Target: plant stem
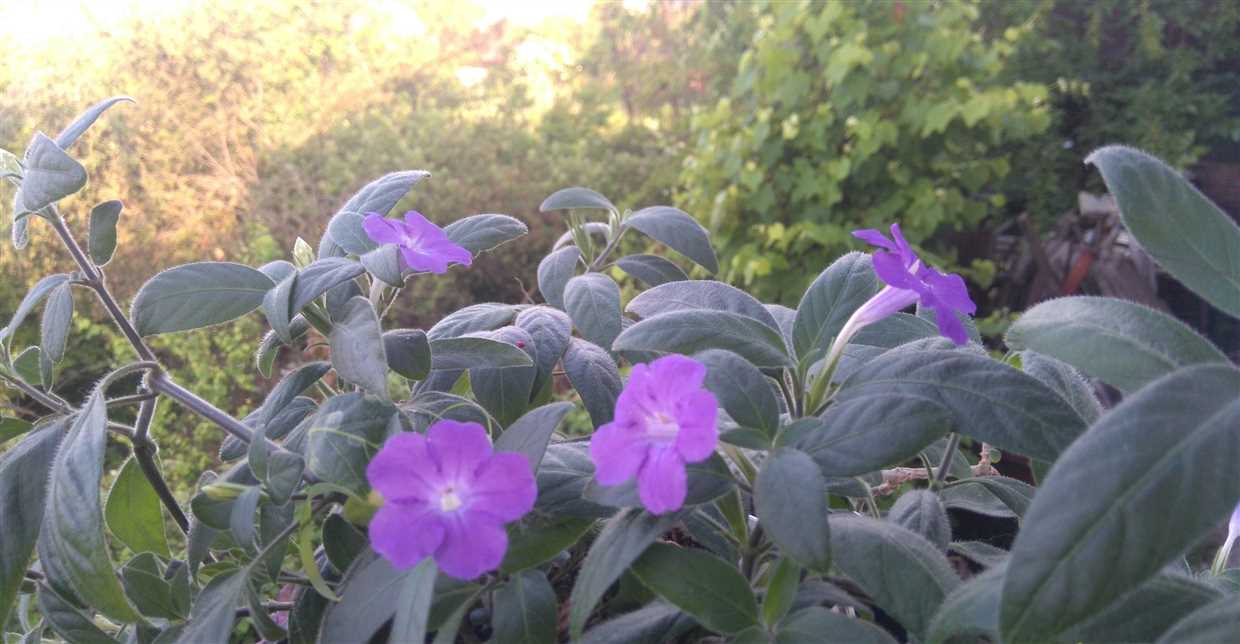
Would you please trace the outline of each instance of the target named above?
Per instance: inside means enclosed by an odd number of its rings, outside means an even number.
[[[959,434],[953,432],[949,437],[947,445],[945,449],[943,458],[933,480],[932,485],[935,489],[940,488],[946,481],[947,473],[958,448],[960,439]]]
[[[144,475],[151,484],[163,504],[167,509],[182,532],[188,536],[190,527],[188,518],[180,506],[175,496],[164,479],[155,459],[156,452],[155,445],[146,439],[140,441],[135,438],[134,446],[134,457]]]
[[[621,226],[619,231],[607,244],[594,259],[589,266],[587,270],[595,271],[599,270],[599,267],[616,247],[627,230],[627,226]]]
[[[149,384],[152,389],[167,396],[201,417],[215,424],[228,433],[248,444],[253,440],[253,434],[249,427],[238,420],[187,389],[174,382],[161,372],[150,379]]]

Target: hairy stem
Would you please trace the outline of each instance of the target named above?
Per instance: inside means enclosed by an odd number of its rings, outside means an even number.
[[[160,500],[170,513],[183,534],[188,535],[190,526],[188,517],[181,508],[175,496],[162,475],[155,458],[156,450],[155,445],[147,440],[140,441],[134,440],[134,457],[145,477],[151,484]]]
[[[201,417],[215,424],[228,433],[248,444],[253,440],[253,432],[240,421],[188,390],[169,379],[166,374],[160,372],[150,379],[149,386],[154,390],[167,396]]]
[[[935,474],[932,485],[936,488],[940,487],[946,482],[947,474],[953,459],[958,449],[960,437],[958,433],[952,433],[948,440],[941,463]]]

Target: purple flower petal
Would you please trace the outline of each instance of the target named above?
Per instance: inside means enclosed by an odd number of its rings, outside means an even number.
[[[638,431],[613,421],[600,427],[593,434],[589,447],[591,458],[595,465],[595,478],[602,485],[616,485],[624,482],[636,475],[646,457],[646,444]]]
[[[677,418],[680,425],[680,430],[677,435],[675,445],[676,450],[684,461],[692,463],[704,460],[712,454],[718,441],[717,417],[718,403],[714,395],[707,390],[698,390],[683,400]]]
[[[474,482],[469,491],[469,507],[471,512],[479,512],[487,514],[499,521],[514,521],[532,510],[537,496],[537,487],[528,459],[521,454],[501,452],[495,454],[478,468]]]
[[[417,433],[407,432],[393,436],[375,456],[367,466],[367,478],[373,488],[377,490],[389,501],[402,501],[416,499],[429,499],[432,493],[432,487],[427,477],[433,474],[436,465],[429,455],[425,437]]]
[[[411,234],[415,235],[420,237],[423,233],[430,233],[441,232],[440,228],[430,221],[418,211],[411,210],[406,212],[404,216],[405,223],[410,229]]]
[[[904,262],[898,254],[886,252],[875,252],[872,258],[873,266],[876,274],[887,284],[894,287],[917,291],[925,290],[924,286],[918,278],[910,272]]]
[[[388,219],[377,214],[367,214],[363,222],[363,229],[371,240],[378,244],[396,244],[401,243],[405,236],[405,231],[400,221]]]
[[[966,284],[961,276],[954,274],[945,275],[933,269],[930,269],[925,281],[934,297],[947,306],[962,313],[973,314],[976,310],[976,306],[969,296]]]
[[[898,252],[898,248],[895,243],[886,238],[880,231],[873,229],[865,229],[855,231],[851,234],[855,237],[863,240],[872,245],[892,251]]]
[[[502,525],[486,520],[485,515],[473,516],[467,514],[459,519],[446,521],[446,532],[442,544],[435,553],[435,561],[444,573],[461,580],[473,579],[485,573],[496,569],[502,561],[508,545],[507,534]]]
[[[683,505],[687,492],[687,475],[684,462],[673,448],[651,448],[638,474],[638,490],[640,499],[649,512],[656,515],[663,514],[680,509]]]
[[[402,257],[407,267],[414,272],[428,272],[438,274],[442,274],[447,272],[448,262],[435,254],[424,252],[419,249],[415,249],[406,247],[400,247]]]
[[[479,467],[492,453],[491,443],[484,428],[476,423],[465,423],[449,420],[441,420],[431,425],[427,432],[428,451],[438,466],[439,471],[446,482],[464,482],[472,480]]]
[[[951,340],[957,345],[965,345],[968,341],[968,335],[964,326],[957,318],[953,310],[949,307],[940,305],[931,307],[935,310],[936,321],[941,334]]]
[[[706,376],[706,366],[699,362],[679,354],[671,354],[652,362],[650,366],[651,370],[649,380],[658,383],[653,392],[656,397],[661,399],[676,398],[701,388]]]
[[[427,251],[443,258],[448,262],[460,264],[466,266],[471,266],[473,257],[471,252],[445,237],[441,240],[438,240],[428,243],[425,247]]]
[[[906,267],[912,266],[916,262],[917,258],[915,254],[903,235],[898,223],[893,223],[890,228],[892,236],[896,246],[896,249]]]
[[[427,507],[407,507],[393,503],[386,503],[374,516],[369,525],[369,534],[372,548],[397,568],[408,568],[416,564],[439,548],[445,536],[445,529],[439,517]]]

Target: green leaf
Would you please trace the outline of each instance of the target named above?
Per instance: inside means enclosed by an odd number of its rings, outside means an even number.
[[[70,283],[66,282],[53,289],[48,295],[41,322],[41,337],[42,357],[54,363],[59,361],[63,358],[71,325],[74,306]]]
[[[532,517],[508,526],[509,545],[500,568],[503,573],[510,574],[545,563],[564,550],[574,545],[594,523],[594,519],[569,517],[547,519]]]
[[[276,622],[271,616],[268,610],[263,607],[262,599],[255,588],[256,581],[252,580],[245,586],[245,599],[250,611],[249,618],[258,634],[264,641],[277,642],[286,639],[288,634],[285,628]]]
[[[681,548],[670,544],[656,543],[648,548],[632,566],[633,571],[644,585],[666,600],[692,616],[705,627],[717,632],[732,634],[759,623],[757,601],[747,582],[732,565],[704,551]]]
[[[292,344],[291,322],[292,314],[292,292],[297,280],[296,274],[292,274],[277,282],[276,286],[265,294],[262,304],[262,310],[274,333],[286,344]]]
[[[258,270],[269,277],[273,282],[278,283],[296,274],[298,269],[296,265],[291,262],[284,260],[273,260],[258,267]]]
[[[116,644],[116,640],[110,637],[97,626],[89,617],[51,589],[41,585],[38,590],[37,596],[39,611],[55,633],[71,644]]]
[[[912,490],[900,496],[890,510],[887,519],[892,522],[920,535],[941,551],[945,551],[951,540],[951,528],[944,504],[935,493],[927,490]]]
[[[801,566],[788,558],[780,558],[772,567],[762,605],[763,622],[768,625],[777,624],[789,611],[796,596],[800,581],[802,570]]]
[[[528,233],[528,227],[522,222],[510,216],[499,214],[480,214],[462,218],[444,227],[443,232],[452,241],[475,254],[490,250],[504,243]]]
[[[626,510],[607,521],[602,531],[593,543],[577,575],[569,600],[569,615],[571,632],[574,638],[580,638],[584,627],[596,604],[629,566],[662,534],[672,527],[676,520],[676,515],[653,516],[639,510]]]
[[[1233,430],[1240,425],[1240,371],[1228,366],[1205,365],[1186,368],[1146,386],[1107,414],[1057,460],[1026,513],[1024,527],[1016,538],[1003,595],[1001,622],[1006,641],[1048,639],[1094,614],[1181,555],[1230,512],[1240,498],[1240,478],[1217,476],[1232,469],[1232,455],[1240,450],[1240,435]],[[1192,491],[1193,503],[1183,502],[1187,489]]]
[[[603,195],[591,189],[582,187],[572,187],[559,190],[546,198],[539,207],[541,212],[547,212],[553,210],[582,208],[589,209],[604,209],[613,212],[618,212],[617,208]]]
[[[236,610],[246,589],[247,575],[243,568],[215,576],[199,594],[194,603],[190,619],[176,639],[177,644],[196,644],[228,642],[236,619]]]
[[[431,175],[426,171],[404,171],[388,174],[369,183],[346,202],[329,223],[328,230],[320,244],[319,258],[336,255],[333,246],[339,247],[353,255],[361,255],[376,246],[369,240],[361,226],[364,214],[371,213],[386,215],[415,184]]]
[[[838,515],[832,521],[832,549],[835,565],[869,594],[876,604],[889,613],[912,634],[921,639],[925,639],[931,619],[947,594],[960,584],[960,580],[953,571],[945,556],[921,536],[897,525],[863,517]]]
[[[709,349],[727,349],[739,355],[758,367],[775,368],[789,366],[791,362],[781,336],[777,330],[752,318],[728,312],[697,309],[667,312],[643,320],[624,330],[613,343],[612,349],[619,351],[657,351],[690,354]]]
[[[542,406],[527,412],[508,427],[496,440],[494,446],[495,450],[521,453],[529,460],[532,471],[537,472],[552,435],[567,413],[574,408],[573,403],[562,401]]]
[[[551,253],[540,261],[537,271],[537,279],[540,292],[548,304],[560,309],[564,309],[564,291],[568,282],[574,275],[581,256],[580,250],[574,246],[567,246]]]
[[[136,553],[151,552],[166,559],[171,558],[166,536],[161,504],[154,489],[144,475],[136,458],[131,457],[124,464],[108,495],[104,513],[108,528],[114,536]]]
[[[428,339],[432,341],[451,338],[456,338],[470,334],[494,330],[510,324],[521,307],[516,305],[492,303],[481,303],[468,306],[452,313],[442,319],[427,332]]]
[[[876,394],[833,403],[818,419],[811,418],[803,421],[806,430],[802,432],[786,432],[778,437],[777,444],[793,446],[811,456],[825,474],[835,477],[845,477],[861,475],[913,457],[947,433],[951,426],[951,413],[940,405],[912,394],[903,397]]]
[[[360,493],[369,489],[365,469],[374,453],[378,451],[384,441],[389,420],[398,411],[390,403],[355,393],[346,393],[327,399],[309,422],[305,455],[308,469],[321,479]]]
[[[69,155],[51,139],[41,132],[37,132],[26,151],[23,160],[23,177],[14,199],[14,216],[30,212],[36,212],[82,189],[87,182],[87,174],[83,166]]]
[[[769,380],[755,367],[732,352],[720,349],[715,349],[695,354],[694,358],[708,367],[704,386],[715,394],[720,404],[734,421],[745,427],[759,429],[772,439],[779,430],[780,416],[779,404]]]
[[[862,253],[852,252],[839,258],[824,270],[809,287],[798,304],[793,333],[795,351],[802,363],[808,365],[820,360],[829,349],[832,342],[853,312],[879,291],[883,285],[874,273],[870,256]]]
[[[567,282],[564,292],[564,307],[584,339],[602,347],[609,347],[622,330],[620,287],[609,277],[601,273],[590,272],[573,278]]]
[[[13,336],[28,315],[50,293],[59,287],[66,284],[72,277],[68,274],[54,274],[40,279],[29,291],[20,303],[8,325],[0,331],[0,337],[5,343],[6,347],[11,346]]]
[[[360,387],[367,392],[382,399],[388,399],[387,380],[388,367],[379,319],[371,303],[365,297],[355,297],[346,304],[345,316],[334,324],[328,337],[331,348],[332,365],[341,378]]]
[[[173,594],[171,584],[164,578],[155,554],[147,551],[132,558],[121,570],[121,578],[126,594],[140,612],[150,617],[180,620],[188,617],[187,613],[182,612],[183,606],[178,604]]]
[[[641,281],[649,287],[656,287],[667,283],[689,279],[686,273],[674,263],[660,256],[645,254],[636,254],[619,258],[615,263],[619,268],[629,275]]]
[[[690,280],[664,284],[642,292],[627,305],[626,311],[645,318],[672,311],[704,309],[734,313],[754,319],[778,331],[780,327],[771,312],[761,303],[747,293],[725,283],[707,280]]]
[[[93,105],[84,112],[71,124],[58,134],[55,140],[56,145],[66,150],[76,142],[94,123],[107,109],[120,102],[137,103],[133,99],[127,96],[116,96],[101,101]]]
[[[595,428],[612,421],[615,405],[623,386],[616,363],[605,350],[584,340],[573,337],[563,357],[564,369],[570,382],[579,395]]]
[[[406,269],[398,247],[394,245],[384,245],[360,255],[359,261],[371,275],[392,287],[398,288],[404,285]]]
[[[107,418],[103,391],[96,390],[76,417],[64,441],[64,447],[57,452],[48,482],[46,512],[39,540],[39,558],[45,569],[49,584],[61,594],[78,597],[112,619],[123,622],[133,622],[141,619],[125,599],[124,594],[109,557],[100,495],[106,439]]]
[[[457,337],[442,339],[431,339],[430,344],[433,370],[455,370],[481,367],[498,368],[533,366],[533,362],[526,352],[512,344],[488,338],[478,337]]]
[[[232,504],[229,516],[229,528],[233,538],[238,544],[247,550],[254,548],[257,544],[257,527],[255,515],[261,500],[261,489],[257,487],[249,487],[240,494]]]
[[[297,275],[291,298],[292,303],[290,314],[294,315],[310,303],[335,287],[348,282],[363,274],[366,268],[359,263],[347,259],[334,257],[316,260],[299,271]]]
[[[976,642],[980,637],[994,642],[998,641],[999,600],[1006,570],[1006,563],[989,569],[961,584],[947,596],[931,622],[927,638],[927,644],[962,644]]]
[[[90,211],[88,246],[91,259],[98,266],[106,265],[112,259],[117,243],[117,223],[123,208],[122,202],[118,200],[110,200],[97,205]]]
[[[341,571],[347,570],[357,557],[367,549],[369,542],[366,535],[339,514],[330,514],[324,521],[322,529],[322,542],[324,553],[333,567]]]
[[[8,615],[19,589],[36,544],[43,518],[49,468],[70,418],[59,418],[46,423],[0,454],[0,516],[4,517],[4,536],[0,541],[0,629]]]
[[[131,317],[136,328],[142,336],[195,329],[227,322],[247,314],[260,306],[267,291],[275,286],[271,279],[259,271],[244,265],[226,262],[198,262],[175,267],[158,274],[141,287],[133,302]]]
[[[831,534],[827,516],[828,511],[825,480],[817,465],[804,453],[789,448],[782,448],[773,452],[763,464],[754,487],[754,501],[759,520],[784,556],[790,557],[806,567],[824,572],[828,571],[831,561]]]
[[[327,373],[330,367],[329,363],[322,361],[316,361],[299,366],[296,370],[286,376],[270,391],[259,410],[259,427],[268,430],[268,436],[278,438],[287,432],[274,431],[278,416],[288,408],[299,396]]]
[[[411,380],[422,380],[429,375],[431,368],[431,349],[425,332],[418,329],[397,329],[383,333],[382,339],[388,367],[402,376]]]
[[[34,426],[30,423],[20,419],[0,416],[0,446],[12,439],[22,435],[29,431]]]
[[[1026,312],[1009,328],[1005,341],[1013,350],[1030,349],[1063,361],[1085,373],[1115,386],[1126,393],[1132,393],[1145,384],[1180,368],[1201,363],[1228,363],[1227,357],[1208,341],[1182,322],[1166,314],[1136,303],[1118,299],[1082,296],[1056,299],[1041,303]]]
[[[1229,217],[1178,173],[1154,157],[1134,149],[1121,146],[1107,146],[1092,153],[1085,161],[1098,167],[1110,191],[1116,197],[1124,224],[1145,250],[1183,284],[1221,310],[1235,317],[1240,317],[1240,227]]]
[[[519,347],[529,356],[531,366],[519,368],[473,368],[469,370],[469,382],[475,398],[503,427],[511,424],[527,410],[538,371],[533,365],[535,350],[532,337],[524,330],[514,326],[507,326],[490,333],[492,339]]]
[[[513,643],[526,644],[553,644],[557,641],[558,625],[558,609],[555,591],[543,573],[537,570],[526,570],[512,576],[510,580],[495,590],[492,623],[497,641],[501,644]]]
[[[356,559],[339,584],[341,601],[330,604],[324,614],[318,641],[336,644],[364,644],[396,613],[398,603],[410,572],[395,570],[388,561],[369,550]]]
[[[44,362],[41,357],[42,351],[38,346],[30,346],[24,350],[14,359],[13,366],[16,373],[22,380],[28,383],[38,384],[43,381],[41,370],[42,365]]]
[[[680,636],[696,626],[696,622],[678,608],[659,599],[636,611],[625,614],[602,623],[588,630],[580,640],[581,644],[660,644],[677,641]]]
[[[707,232],[699,223],[686,213],[676,208],[665,206],[653,206],[635,212],[624,219],[624,226],[633,228],[664,244],[688,258],[712,274],[718,272],[718,263]]]
[[[428,557],[403,576],[395,607],[395,615],[389,641],[394,642],[409,642],[420,643],[425,640],[432,600],[434,596],[435,584],[438,570],[433,559]]]
[[[775,644],[895,644],[896,640],[883,629],[869,622],[856,619],[820,606],[810,606],[791,615],[780,624],[775,640]]]
[[[584,441],[552,443],[548,448],[536,476],[539,493],[535,506],[536,513],[543,516],[596,518],[611,516],[615,510],[594,503],[583,498],[583,492],[587,484],[593,479],[594,467],[588,453],[588,443]]]
[[[1234,638],[1236,634],[1236,627],[1240,622],[1240,605],[1232,595],[1196,610],[1177,622],[1158,639],[1158,644],[1175,644],[1187,642],[1224,642]]]
[[[921,411],[923,403],[936,405],[951,413],[956,431],[1000,448],[1050,462],[1085,429],[1085,423],[1066,401],[1036,378],[982,355],[960,350],[922,350],[900,348],[885,353],[860,369],[845,382],[835,397],[837,404],[861,401],[853,404],[888,406],[900,401],[910,401]]]

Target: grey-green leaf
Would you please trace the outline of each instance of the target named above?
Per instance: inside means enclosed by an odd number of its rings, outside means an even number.
[[[673,311],[659,314],[643,320],[624,330],[611,346],[616,351],[657,351],[690,354],[709,349],[725,349],[736,353],[757,367],[774,368],[789,366],[791,362],[781,335],[776,329],[752,318],[731,312],[697,309]]]
[[[808,365],[824,357],[834,339],[852,313],[882,288],[882,284],[874,273],[870,256],[866,254],[851,252],[839,258],[825,269],[808,288],[798,305],[793,330],[794,348],[799,359]]]
[[[117,243],[117,224],[123,208],[122,202],[118,200],[110,200],[97,205],[90,211],[88,246],[91,259],[95,264],[101,266],[105,265],[112,259]]]
[[[734,313],[757,320],[778,331],[780,327],[773,315],[762,303],[743,291],[725,283],[709,280],[688,280],[668,283],[643,292],[631,300],[625,310],[647,319],[661,313],[683,310],[704,309]]]
[[[19,589],[36,544],[43,519],[49,468],[70,419],[61,418],[52,421],[35,430],[0,455],[0,516],[4,517],[5,529],[4,538],[0,540],[0,616],[7,616]]]
[[[649,287],[654,287],[670,282],[688,280],[687,274],[676,264],[660,256],[647,254],[636,254],[619,258],[615,263],[621,270],[644,283]]]
[[[387,382],[388,365],[378,316],[369,301],[363,297],[355,297],[347,303],[344,317],[333,325],[329,337],[333,367],[341,378],[360,387],[369,393],[383,399],[388,399]]]
[[[194,603],[190,619],[176,639],[177,644],[227,644],[236,619],[236,610],[243,597],[247,580],[245,568],[216,575],[199,594]]]
[[[772,439],[778,431],[780,420],[780,408],[769,380],[755,367],[734,353],[721,349],[712,349],[697,354],[693,357],[707,367],[705,387],[715,394],[720,404],[734,421],[743,426],[760,430]]]
[[[1004,640],[1018,641],[1048,639],[1090,616],[1153,575],[1185,551],[1230,512],[1240,498],[1240,478],[1217,474],[1232,469],[1232,455],[1240,451],[1240,396],[1240,371],[1228,366],[1205,365],[1185,368],[1146,386],[1107,414],[1057,460],[1026,514],[1024,528],[1013,543],[1011,563],[1003,593],[1001,623]],[[1191,494],[1192,503],[1183,502]]]
[[[104,531],[104,520],[99,490],[102,479],[106,438],[107,417],[103,391],[97,390],[88,397],[84,407],[74,420],[64,440],[64,447],[56,453],[48,483],[46,512],[39,540],[39,558],[45,568],[49,584],[60,593],[78,597],[111,618],[124,622],[139,621],[139,617],[126,600],[110,559]]]
[[[733,634],[758,623],[758,607],[756,599],[746,579],[730,564],[705,551],[678,547],[670,544],[656,543],[648,548],[633,565],[632,571],[645,585],[661,597],[692,616],[704,626],[717,632]]]
[[[425,640],[428,628],[428,622],[438,571],[433,558],[426,558],[405,575],[399,589],[389,641],[421,643]],[[356,592],[366,592],[360,587]]]
[[[544,573],[538,570],[525,570],[512,576],[508,582],[495,590],[492,622],[498,644],[553,644],[557,641],[558,625],[558,604],[555,592]]]
[[[590,272],[570,279],[567,283],[564,292],[564,307],[584,339],[602,347],[609,347],[622,330],[620,287],[609,277],[601,273]]]
[[[131,317],[138,332],[143,336],[201,328],[230,321],[251,312],[260,306],[267,291],[275,286],[271,279],[259,271],[244,265],[226,262],[198,262],[175,267],[158,274],[141,287],[133,302]]]
[[[847,516],[832,519],[832,549],[835,565],[869,594],[877,604],[893,616],[911,633],[920,639],[925,639],[932,618],[945,596],[961,583],[945,556],[921,536],[897,525],[864,517]]]
[[[504,243],[528,233],[528,227],[520,221],[508,215],[496,214],[480,214],[462,218],[444,227],[443,231],[449,239],[475,254],[490,250]]]
[[[1146,251],[1181,282],[1215,306],[1235,317],[1240,317],[1240,227],[1177,172],[1149,154],[1123,146],[1107,146],[1092,153],[1086,160],[1099,168],[1110,191],[1116,197],[1124,224]]]
[[[888,520],[920,535],[942,551],[946,551],[951,538],[951,529],[945,507],[938,495],[928,490],[913,490],[902,494],[889,511]]]
[[[1224,642],[1235,638],[1240,622],[1240,604],[1234,596],[1229,596],[1194,611],[1176,623],[1158,639],[1158,644],[1168,644]]]
[[[982,636],[990,641],[998,641],[999,598],[1006,570],[1006,563],[991,568],[972,578],[952,591],[946,598],[930,623],[927,644],[971,644]]]
[[[824,572],[828,571],[831,561],[831,541],[825,481],[818,467],[809,456],[797,450],[782,448],[773,452],[763,464],[754,487],[754,503],[761,524],[784,555],[807,567]]]
[[[588,619],[595,606],[611,586],[632,563],[663,533],[675,524],[676,515],[653,516],[640,510],[629,510],[620,513],[608,520],[602,531],[592,544],[576,578],[569,600],[569,615],[571,632],[574,638],[579,638]]]
[[[56,634],[71,644],[117,644],[117,641],[106,634],[85,614],[71,603],[51,589],[45,586],[40,586],[37,593],[38,606],[47,623]]]
[[[481,303],[468,306],[452,313],[442,319],[426,333],[431,341],[459,337],[470,334],[494,330],[510,324],[521,307],[514,305],[494,303]]]
[[[590,209],[604,209],[613,212],[618,212],[617,208],[603,195],[591,189],[582,187],[571,187],[559,190],[546,198],[540,206],[540,211],[545,212],[553,210],[581,208]]]
[[[41,322],[41,345],[44,358],[54,363],[59,361],[63,358],[71,325],[74,306],[70,283],[66,282],[53,289],[48,295]]]
[[[1005,339],[1007,344],[1015,350],[1030,349],[1063,361],[1084,373],[1113,385],[1128,394],[1147,383],[1182,367],[1204,363],[1228,363],[1227,357],[1212,344],[1185,324],[1171,316],[1137,303],[1113,298],[1080,296],[1055,299],[1037,305],[1020,317],[1009,329]]]
[[[895,644],[896,640],[881,628],[871,623],[836,612],[821,606],[810,606],[790,615],[780,623],[774,642],[778,644]]]
[[[633,228],[662,243],[686,257],[713,274],[718,272],[718,263],[707,232],[694,218],[679,209],[667,206],[653,206],[635,212],[624,219],[624,226]]]
[[[308,469],[323,480],[341,485],[363,494],[369,487],[364,469],[384,441],[389,420],[397,411],[392,404],[358,393],[346,393],[327,399],[308,423],[307,440],[305,455]]]
[[[422,380],[429,375],[431,368],[431,349],[425,332],[418,329],[399,329],[385,332],[382,337],[386,358],[391,369],[402,376],[411,380]]]
[[[430,344],[433,370],[452,370],[482,367],[499,368],[532,366],[533,362],[523,350],[512,344],[482,337],[457,337],[459,338],[431,339]]]
[[[564,309],[564,291],[567,284],[574,274],[581,255],[580,250],[575,246],[567,246],[549,254],[540,261],[537,271],[537,279],[540,292],[548,304],[560,309]]]
[[[137,103],[129,96],[116,96],[98,102],[79,115],[77,119],[58,134],[54,142],[60,147],[66,150],[76,142],[94,123],[106,110],[120,102]]]
[[[132,456],[124,464],[108,495],[104,513],[107,525],[112,534],[136,553],[151,552],[167,559],[170,555],[159,497],[150,483],[144,476],[138,462]]]
[[[53,274],[40,279],[27,293],[19,304],[13,316],[7,326],[0,330],[0,338],[5,342],[7,346],[11,346],[13,336],[25,319],[44,298],[58,287],[68,282],[72,277],[68,274]]]
[[[23,177],[14,199],[14,216],[37,211],[81,190],[86,184],[87,174],[83,166],[69,155],[51,139],[41,132],[37,132],[25,153],[23,161]]]
[[[522,453],[529,461],[532,469],[536,473],[541,462],[553,433],[564,417],[574,407],[572,403],[561,401],[542,406],[527,412],[514,422],[496,439],[494,447],[497,451],[506,451]]]
[[[1023,370],[1041,381],[1062,396],[1088,424],[1093,424],[1102,413],[1102,407],[1094,392],[1093,388],[1077,370],[1068,364],[1055,358],[1032,351],[1022,351],[1019,355]]]
[[[596,428],[612,420],[616,401],[623,387],[616,363],[605,350],[584,340],[573,338],[563,357],[564,368],[570,382],[579,395]]]

